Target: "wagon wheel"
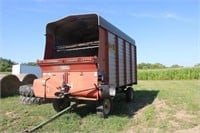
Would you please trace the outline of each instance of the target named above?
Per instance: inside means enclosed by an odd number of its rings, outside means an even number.
[[[19,94],[22,96],[30,97],[34,97],[33,86],[32,84],[28,84],[26,85],[21,85],[19,88]]]
[[[129,102],[133,102],[134,98],[134,93],[133,88],[130,87],[129,86],[125,92],[126,96],[126,101]]]
[[[97,106],[97,115],[102,118],[107,118],[109,114],[113,113],[112,112],[113,104],[113,102],[111,98],[104,98],[102,102],[99,103],[99,106]]]
[[[63,98],[61,99],[53,99],[52,103],[53,105],[54,110],[57,112],[59,112],[66,108],[70,106],[70,102],[68,98]]]
[[[21,94],[20,99],[20,103],[24,104],[28,104],[26,105],[31,104],[41,104],[45,102],[42,98],[34,97],[30,97],[22,96]]]

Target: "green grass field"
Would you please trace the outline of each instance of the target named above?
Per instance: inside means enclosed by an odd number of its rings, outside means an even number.
[[[119,95],[114,101],[114,109],[113,114],[106,119],[99,118],[95,113],[95,106],[92,104],[88,106],[81,106],[69,111],[60,117],[38,130],[37,132],[53,132],[57,133],[64,132],[62,133],[71,132],[91,132],[100,133],[105,132],[112,133],[119,132],[128,133],[134,132],[138,133],[143,132],[173,132],[177,131],[184,132],[196,132],[200,131],[200,81],[196,80],[172,80],[174,81],[166,80],[161,81],[151,80],[146,81],[139,81],[137,86],[135,86],[135,102],[130,104],[126,103],[124,95]],[[55,114],[51,104],[35,105],[23,105],[19,103],[19,97],[17,96],[0,99],[0,132],[21,132],[27,129],[30,129]]]
[[[141,80],[192,80],[196,79],[194,80],[200,79],[200,67],[190,67],[190,68],[185,67],[183,68],[171,68],[155,69],[138,69],[138,79]]]

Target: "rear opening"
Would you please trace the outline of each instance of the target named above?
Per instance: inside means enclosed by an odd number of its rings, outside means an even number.
[[[98,16],[94,14],[86,15],[70,16],[52,23],[47,24],[47,39],[46,44],[45,59],[67,58],[74,57],[83,57],[94,56],[98,56],[99,37],[98,24]]]

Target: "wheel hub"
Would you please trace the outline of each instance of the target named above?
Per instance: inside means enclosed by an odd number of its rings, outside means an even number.
[[[111,105],[110,100],[109,99],[105,99],[104,104],[104,112],[106,115],[110,113]]]

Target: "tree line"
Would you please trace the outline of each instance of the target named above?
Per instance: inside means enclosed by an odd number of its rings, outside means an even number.
[[[137,64],[137,68],[140,69],[144,69],[142,70],[149,69],[156,69],[171,68],[180,68],[184,67],[177,64],[171,65],[173,66],[168,67],[160,63],[139,63],[141,64]],[[0,72],[11,72],[12,70],[12,65],[18,64],[17,63],[9,59],[5,59],[1,57],[0,58]],[[36,62],[29,62],[27,63],[22,63],[22,64],[35,66],[36,64],[37,66]],[[200,67],[200,63],[196,64],[192,67]]]
[[[12,70],[12,65],[17,64],[9,59],[5,59],[0,57],[0,72],[11,72]]]
[[[166,66],[162,64],[158,63],[141,63],[137,65],[137,68],[140,69],[156,69],[171,68],[182,68],[185,67],[177,64],[172,65],[169,67]],[[200,67],[200,63],[196,64],[192,67]]]
[[[12,65],[18,64],[18,63],[9,59],[7,59],[0,57],[0,72],[11,72],[12,70]],[[35,66],[36,64],[37,66],[36,62],[29,62],[27,63],[21,63],[23,64]]]

